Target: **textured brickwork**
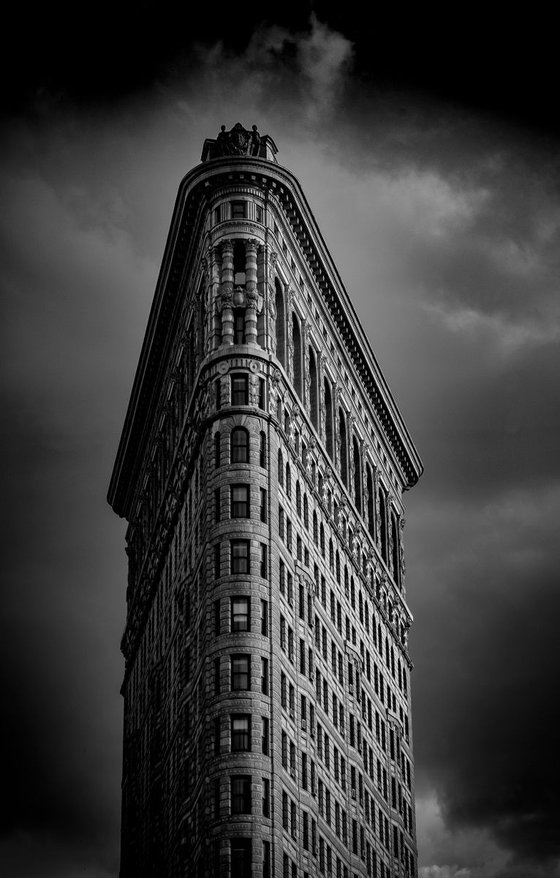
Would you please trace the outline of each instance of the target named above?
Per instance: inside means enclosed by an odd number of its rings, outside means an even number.
[[[111,504],[128,519],[127,548],[129,558],[128,613],[125,637],[123,807],[121,876],[292,877],[416,876],[410,670],[407,640],[411,617],[406,604],[402,533],[404,521],[403,492],[419,478],[421,464],[357,321],[296,180],[274,163],[271,141],[264,139],[260,157],[220,152],[220,146],[204,147],[212,160],[192,172],[182,184],[110,491]]]

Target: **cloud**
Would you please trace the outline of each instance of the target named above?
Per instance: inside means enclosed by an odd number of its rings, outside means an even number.
[[[126,580],[122,525],[105,506],[105,493],[179,179],[198,161],[203,140],[238,120],[276,138],[280,160],[298,176],[427,467],[423,480],[406,498],[408,590],[413,611],[414,707],[420,817],[430,812],[421,795],[431,789],[438,815],[420,838],[421,862],[428,878],[531,878],[552,873],[558,821],[555,732],[558,726],[555,692],[559,496],[557,300],[559,226],[551,154],[461,111],[367,90],[352,77],[352,42],[312,17],[308,29],[260,28],[240,54],[219,43],[199,50],[143,96],[106,110],[68,108],[13,126],[2,142],[3,351],[7,362],[2,379],[6,575],[0,642],[3,653],[11,767],[3,856],[10,874],[34,875],[35,863],[52,856],[55,874],[113,869],[117,858],[121,724],[119,646]]]
[[[413,548],[414,590],[409,593],[420,637],[413,636],[413,651],[415,656],[416,752],[423,777],[435,787],[445,823],[454,830],[469,827],[484,829],[519,860],[556,863],[560,855],[557,829],[560,814],[553,791],[560,780],[555,756],[558,709],[550,695],[556,661],[554,622],[560,609],[556,570],[560,561],[555,524],[560,514],[560,486],[530,491],[513,490],[485,507],[457,503],[425,510],[429,517]],[[423,511],[418,507],[411,515],[417,522]]]
[[[262,124],[264,119],[283,117],[291,123],[282,129],[288,137],[300,134],[307,136],[332,124],[335,113],[338,109],[351,73],[353,52],[351,40],[327,26],[312,13],[306,29],[295,32],[277,25],[260,25],[252,35],[244,52],[237,53],[226,47],[222,41],[195,47],[194,59],[187,60],[188,76],[178,64],[179,74],[169,78],[165,85],[166,94],[178,97],[184,110],[194,116],[193,107],[200,107],[199,94],[204,92],[210,111],[215,112],[222,105],[225,119],[242,122],[248,107]]]
[[[426,303],[424,306],[430,315],[441,321],[444,327],[454,334],[461,334],[482,343],[486,340],[505,356],[511,356],[523,348],[554,343],[560,339],[560,318],[546,319],[545,315],[540,321],[532,317],[523,322],[514,322],[502,313],[487,314],[471,308],[454,308],[452,305],[441,303]]]
[[[470,869],[459,868],[455,865],[451,866],[446,865],[444,866],[432,865],[434,866],[422,867],[419,871],[420,878],[473,878],[472,873]]]
[[[298,45],[298,59],[300,68],[307,81],[309,92],[308,105],[311,118],[319,118],[328,111],[332,111],[336,106],[341,95],[346,77],[350,68],[352,56],[352,43],[341,34],[333,31],[323,24],[312,13],[310,34],[300,38]]]

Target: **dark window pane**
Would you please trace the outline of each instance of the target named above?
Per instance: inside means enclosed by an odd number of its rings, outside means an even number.
[[[248,690],[250,687],[250,655],[233,655],[231,658],[231,690]]]
[[[246,201],[235,201],[231,203],[232,217],[234,219],[241,218],[245,218],[246,214]]]
[[[231,781],[231,810],[232,814],[238,814],[251,813],[251,776],[241,775],[243,776],[232,776]]]
[[[245,329],[245,310],[240,308],[233,310],[234,324],[234,344],[246,344]]]
[[[252,843],[251,839],[236,838],[231,840],[231,878],[251,878]]]
[[[239,405],[248,405],[248,379],[246,375],[233,375],[231,380],[232,396],[232,405],[236,406]]]
[[[231,600],[231,627],[232,631],[248,631],[249,627],[250,619],[249,620],[250,599],[246,597],[233,597]]]
[[[231,463],[243,463],[248,462],[248,452],[249,448],[248,443],[248,432],[243,428],[235,428],[231,434]]]
[[[249,518],[249,489],[248,485],[231,485],[231,518]]]
[[[250,751],[250,715],[232,715],[231,720],[231,747],[232,751]]]
[[[249,573],[249,543],[245,540],[233,540],[231,543],[231,573]]]

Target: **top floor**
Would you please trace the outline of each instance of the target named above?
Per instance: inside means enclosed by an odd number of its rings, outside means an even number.
[[[196,396],[197,379],[206,363],[229,353],[250,354],[278,367],[289,382],[347,484],[353,443],[373,443],[393,482],[403,490],[413,485],[423,470],[417,453],[299,185],[295,177],[268,158],[264,146],[253,156],[248,138],[246,151],[232,153],[205,146],[206,160],[186,176],[180,188],[108,497],[116,512],[128,517],[142,473],[165,420],[164,414],[172,395],[181,389],[185,419]],[[344,461],[344,435],[350,452]],[[182,425],[174,423],[173,430],[178,436]]]

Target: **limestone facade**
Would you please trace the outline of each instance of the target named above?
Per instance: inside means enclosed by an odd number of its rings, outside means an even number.
[[[109,502],[128,522],[128,614],[122,647],[125,658],[121,876],[304,878],[319,875],[345,878],[417,875],[408,632],[412,619],[406,601],[403,549],[404,495],[422,473],[420,460],[364,335],[296,179],[276,163],[274,142],[237,126],[222,141],[206,141],[202,161],[181,184],[110,489]]]

